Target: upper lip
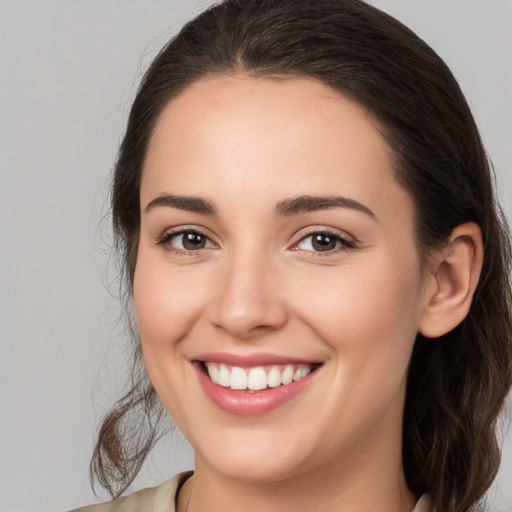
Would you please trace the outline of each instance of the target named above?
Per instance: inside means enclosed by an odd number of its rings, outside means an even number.
[[[307,360],[288,356],[266,353],[258,353],[246,355],[242,355],[220,352],[216,352],[214,353],[206,353],[198,355],[195,359],[202,362],[214,362],[239,367],[250,367],[271,365],[284,364],[318,364],[318,361]]]

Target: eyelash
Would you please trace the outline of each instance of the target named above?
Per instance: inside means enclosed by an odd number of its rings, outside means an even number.
[[[213,244],[208,236],[199,231],[195,229],[184,229],[178,228],[176,231],[166,232],[157,240],[156,244],[161,246],[168,252],[175,254],[179,256],[198,256],[202,249],[190,250],[183,250],[172,246],[168,243],[174,238],[180,235],[189,234],[199,235],[209,241]]]
[[[326,257],[353,249],[355,248],[355,242],[343,236],[338,232],[332,231],[328,229],[309,228],[306,232],[292,247],[297,247],[300,243],[314,235],[324,235],[335,240],[340,243],[340,247],[332,250],[324,251],[304,251],[306,252],[314,254],[314,257]],[[291,250],[301,250],[297,248]]]
[[[355,248],[355,242],[343,236],[339,233],[325,229],[316,229],[312,228],[296,242],[292,246],[291,250],[298,251],[301,249],[296,248],[300,243],[314,235],[324,235],[340,242],[341,246],[335,249],[326,251],[315,251],[303,250],[306,252],[314,254],[314,257],[326,257]],[[180,256],[198,256],[204,248],[193,250],[184,250],[168,245],[171,240],[179,235],[190,234],[194,234],[203,237],[212,244],[215,245],[208,236],[197,230],[193,229],[181,229],[179,228],[175,231],[167,232],[162,236],[157,239],[156,244],[161,246],[167,251]]]

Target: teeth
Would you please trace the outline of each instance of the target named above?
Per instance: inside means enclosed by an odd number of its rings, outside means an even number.
[[[221,365],[220,368],[218,376],[218,384],[224,387],[229,387],[230,383],[231,373],[227,368],[225,365]]]
[[[208,367],[208,372],[210,377],[213,382],[218,384],[219,382],[219,369],[217,365],[209,364]]]
[[[224,387],[228,387],[234,390],[246,390],[255,391],[286,385],[299,380],[307,376],[312,370],[312,365],[283,365],[264,367],[256,367],[249,369],[238,367],[234,367],[216,363],[206,362],[205,365],[210,379],[215,383]]]
[[[294,373],[293,366],[287,365],[281,376],[281,383],[284,385],[288,384],[292,382]]]
[[[267,388],[267,376],[265,371],[262,367],[258,367],[250,370],[248,378],[248,388],[251,390],[261,390]]]
[[[248,379],[247,374],[242,368],[234,367],[231,372],[230,385],[231,389],[241,390],[245,390],[248,386]]]
[[[280,385],[281,385],[281,373],[277,367],[273,367],[268,374],[267,377],[268,386],[272,388],[276,387]]]
[[[301,374],[300,378],[303,378],[307,376],[311,371],[311,367],[302,367],[301,370]]]

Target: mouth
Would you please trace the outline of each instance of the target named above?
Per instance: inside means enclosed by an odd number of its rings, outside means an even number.
[[[265,355],[242,358],[224,354],[198,358],[193,363],[202,388],[209,399],[219,408],[225,412],[236,415],[245,416],[255,416],[269,412],[279,407],[301,393],[313,382],[322,363],[293,360]]]
[[[210,379],[214,383],[234,391],[242,391],[246,390],[250,393],[285,386],[298,381],[306,377],[320,366],[320,364],[289,364],[267,365],[252,367],[245,367],[235,366],[214,362],[208,362],[204,361],[200,363],[204,372]]]

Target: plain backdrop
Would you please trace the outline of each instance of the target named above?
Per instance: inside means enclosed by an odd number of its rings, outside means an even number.
[[[108,260],[109,222],[100,222],[107,210],[108,178],[130,104],[142,72],[156,52],[188,18],[212,2],[183,0],[0,0],[0,344],[0,512],[62,511],[108,498],[104,493],[95,498],[88,484],[88,465],[98,421],[123,384],[125,348],[115,295],[108,292],[115,270]],[[452,68],[468,98],[497,171],[500,194],[508,216],[512,218],[512,1],[504,0],[372,0],[374,4],[405,22],[432,45]],[[193,465],[190,449],[178,434],[163,441],[135,483],[133,489],[155,484]],[[489,498],[499,512],[512,511],[512,435],[505,435],[503,466]]]

